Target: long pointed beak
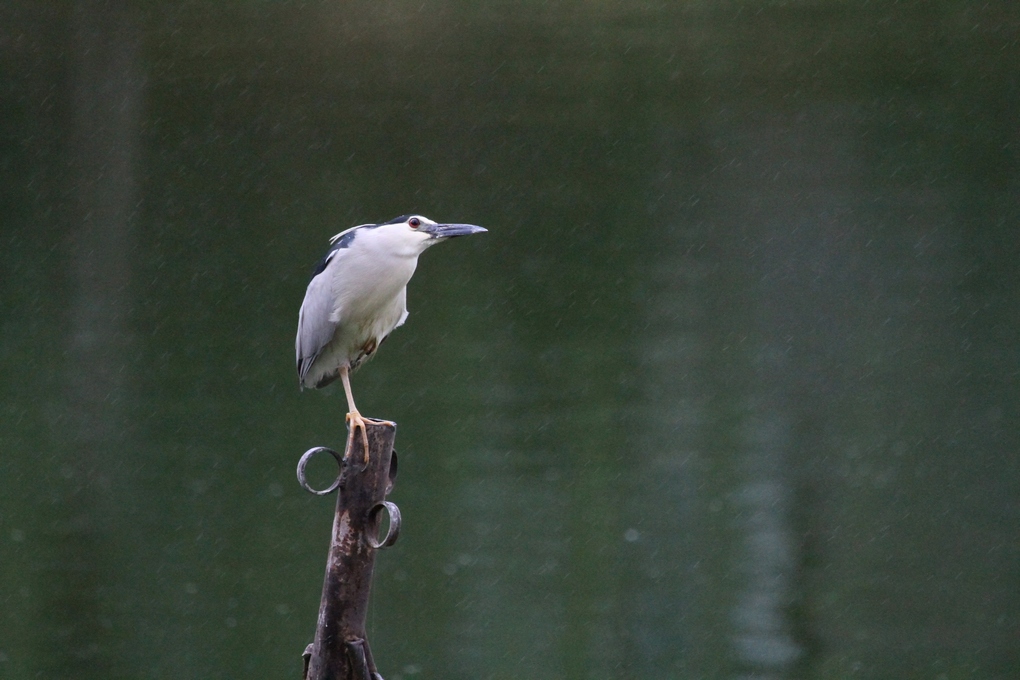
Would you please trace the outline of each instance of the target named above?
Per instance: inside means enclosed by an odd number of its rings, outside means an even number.
[[[439,224],[428,227],[427,232],[434,238],[439,239],[443,239],[486,232],[487,230],[479,226],[468,224]]]

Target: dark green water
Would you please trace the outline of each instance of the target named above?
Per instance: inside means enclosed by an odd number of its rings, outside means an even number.
[[[313,635],[334,500],[308,497],[293,479],[297,457],[312,445],[343,445],[343,391],[298,392],[292,336],[308,273],[336,231],[410,212],[486,226],[491,231],[425,253],[409,291],[410,320],[353,380],[362,413],[397,420],[401,471],[393,497],[406,517],[401,541],[379,558],[369,623],[371,644],[386,680],[429,678],[1015,678],[1020,676],[1020,354],[1020,238],[1020,10],[1014,2],[341,2],[43,3],[13,0],[0,13],[0,678],[300,678],[300,654]]]

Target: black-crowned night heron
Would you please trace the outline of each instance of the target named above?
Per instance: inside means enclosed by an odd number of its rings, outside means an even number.
[[[300,309],[296,343],[297,369],[301,388],[321,388],[338,378],[342,380],[349,408],[347,417],[352,438],[356,429],[361,428],[367,462],[368,446],[365,422],[355,406],[348,376],[372,356],[391,331],[404,323],[408,315],[406,307],[406,286],[415,271],[419,255],[430,246],[449,238],[485,232],[483,228],[467,224],[439,224],[421,215],[404,215],[384,223],[360,225],[341,232],[330,240],[331,248],[315,268]]]

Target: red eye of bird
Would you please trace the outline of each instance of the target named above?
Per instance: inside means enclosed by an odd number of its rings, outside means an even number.
[[[419,227],[421,223],[419,219],[417,218],[411,218],[408,222],[409,226],[410,226],[415,229]]]

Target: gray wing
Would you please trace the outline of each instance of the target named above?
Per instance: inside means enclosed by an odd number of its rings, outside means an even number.
[[[297,368],[300,382],[304,386],[306,377],[315,360],[333,337],[337,324],[330,320],[333,306],[333,296],[331,288],[330,273],[327,268],[312,279],[309,284],[299,314],[299,321],[295,344]]]

